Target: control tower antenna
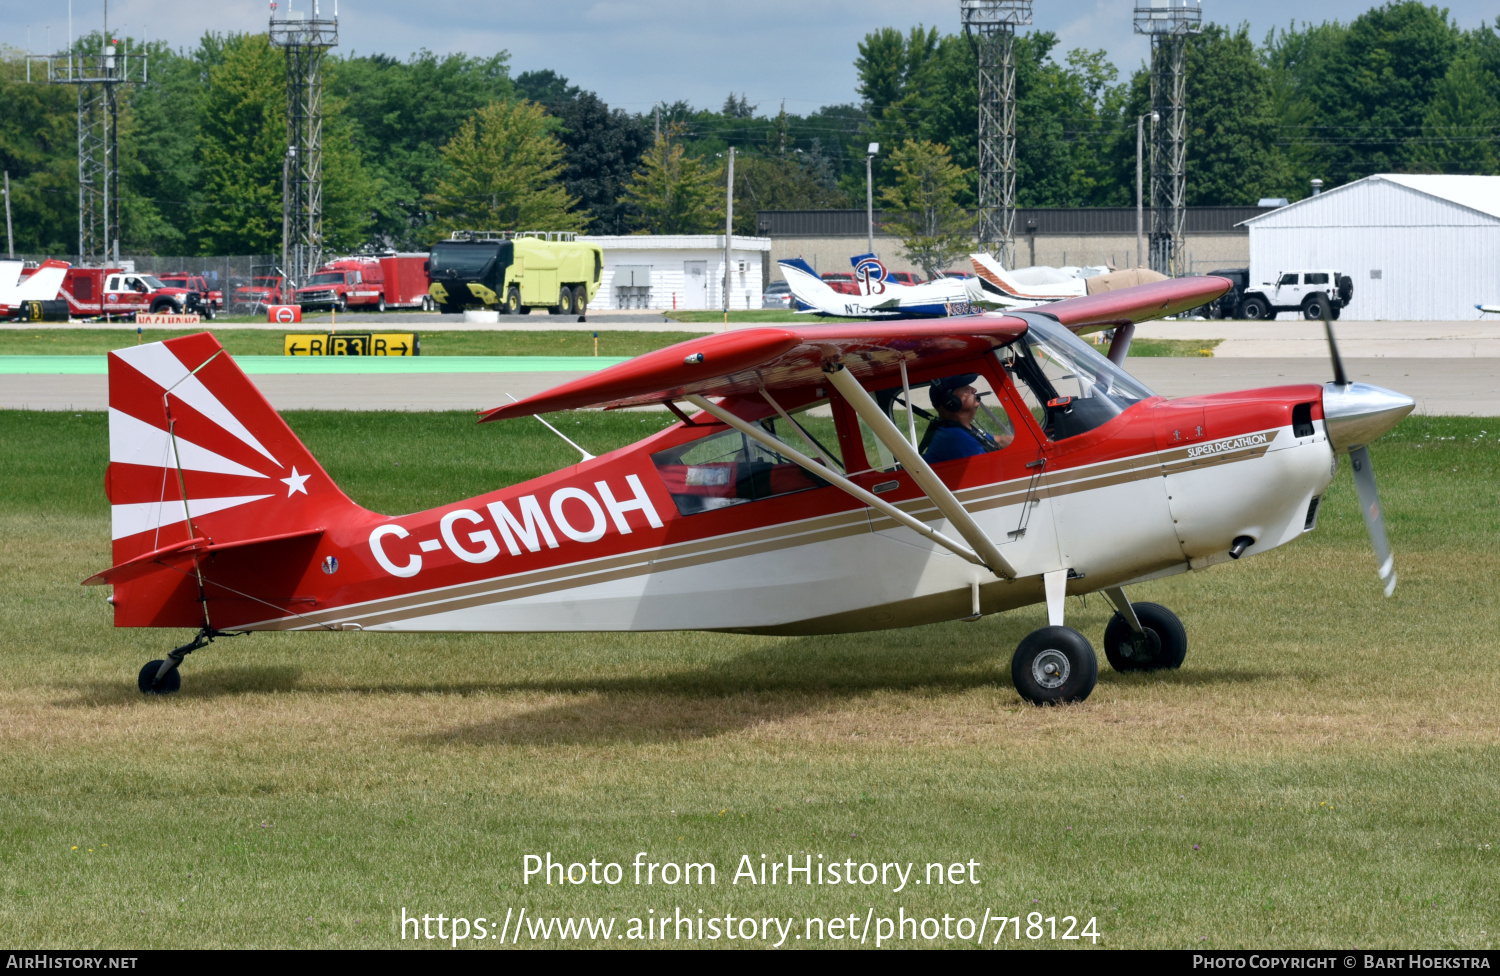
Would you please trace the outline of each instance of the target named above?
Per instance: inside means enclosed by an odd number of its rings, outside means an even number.
[[[97,50],[85,50],[93,46],[92,39],[81,39],[77,45],[71,44],[67,51],[46,55],[28,55],[27,78],[32,79],[32,62],[37,62],[49,83],[76,85],[79,195],[78,258],[84,264],[100,264],[119,255],[120,221],[118,147],[119,86],[148,81],[147,56],[143,49],[132,54],[109,35],[106,1],[104,23]]]
[[[287,148],[283,163],[283,222],[282,271],[291,287],[301,284],[323,261],[323,192],[322,161],[323,127],[323,60],[327,50],[338,45],[338,22],[336,6],[332,19],[321,19],[318,0],[314,0],[312,14],[287,9],[281,18],[277,17],[277,2],[272,1],[269,33],[271,43],[285,50],[287,107]]]
[[[1016,165],[1015,71],[1014,48],[1016,27],[1032,24],[1032,0],[959,0],[963,27],[975,49],[978,72],[978,247],[993,254],[1006,269],[1013,268],[1015,253]]]
[[[1175,277],[1186,272],[1184,264],[1186,112],[1185,101],[1185,60],[1189,37],[1201,33],[1202,6],[1182,0],[1152,0],[1151,5],[1134,7],[1134,32],[1150,36],[1151,46],[1150,94],[1155,120],[1151,124],[1150,159],[1150,268]]]

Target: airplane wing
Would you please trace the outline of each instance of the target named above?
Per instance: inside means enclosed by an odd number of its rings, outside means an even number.
[[[689,396],[718,397],[814,387],[825,383],[823,365],[840,362],[860,381],[899,376],[901,361],[919,361],[923,367],[964,361],[1010,343],[1027,331],[1025,320],[1011,315],[986,314],[930,320],[908,320],[897,323],[858,323],[746,329],[697,337],[644,355],[514,403],[480,413],[481,422],[586,407],[610,408],[665,403]],[[1076,333],[1102,330],[1185,311],[1221,295],[1231,284],[1223,278],[1197,277],[1166,281],[1047,305],[1045,312]]]

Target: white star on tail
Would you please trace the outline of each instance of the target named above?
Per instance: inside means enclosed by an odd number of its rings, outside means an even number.
[[[299,475],[295,466],[294,466],[290,477],[286,479],[278,479],[284,484],[289,485],[288,498],[297,493],[308,494],[304,484],[311,475]]]

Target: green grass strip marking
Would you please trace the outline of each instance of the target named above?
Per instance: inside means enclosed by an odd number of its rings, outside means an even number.
[[[294,374],[413,374],[437,373],[579,372],[592,372],[627,360],[613,357],[491,356],[333,357],[242,356],[234,360],[248,375]],[[73,355],[69,356],[0,356],[0,374],[106,375],[107,359],[101,356]]]

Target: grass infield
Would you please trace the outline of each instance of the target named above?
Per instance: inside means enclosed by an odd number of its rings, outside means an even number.
[[[1500,934],[1500,616],[1492,592],[1500,567],[1500,419],[1411,417],[1372,448],[1401,579],[1395,599],[1383,600],[1345,462],[1325,501],[1316,533],[1276,552],[1135,588],[1132,597],[1166,603],[1182,616],[1191,641],[1186,665],[1174,674],[1120,676],[1106,669],[1088,703],[1049,710],[1022,705],[1009,682],[1010,651],[1046,617],[1040,607],[966,623],[843,637],[778,638],[709,634],[581,635],[259,634],[222,641],[188,658],[179,695],[147,700],[135,690],[135,672],[187,634],[112,630],[103,591],[77,582],[108,563],[108,512],[100,487],[107,456],[105,415],[0,411],[0,649],[0,933],[22,947],[400,946],[399,913],[499,918],[524,906],[531,917],[693,915],[805,916],[991,914],[1096,917],[1101,947],[1494,947]],[[361,504],[396,513],[456,499],[572,462],[573,454],[533,421],[475,427],[469,414],[305,413],[287,416],[328,470]],[[979,886],[753,886],[729,883],[741,854],[881,862],[979,862]],[[626,864],[619,886],[522,885],[522,855],[550,853],[556,858]],[[551,418],[593,452],[616,446],[667,423],[665,415],[588,413]],[[628,865],[640,850],[656,861],[715,863],[717,886],[634,886]],[[1069,601],[1069,621],[1098,644],[1107,614],[1096,598]]]

